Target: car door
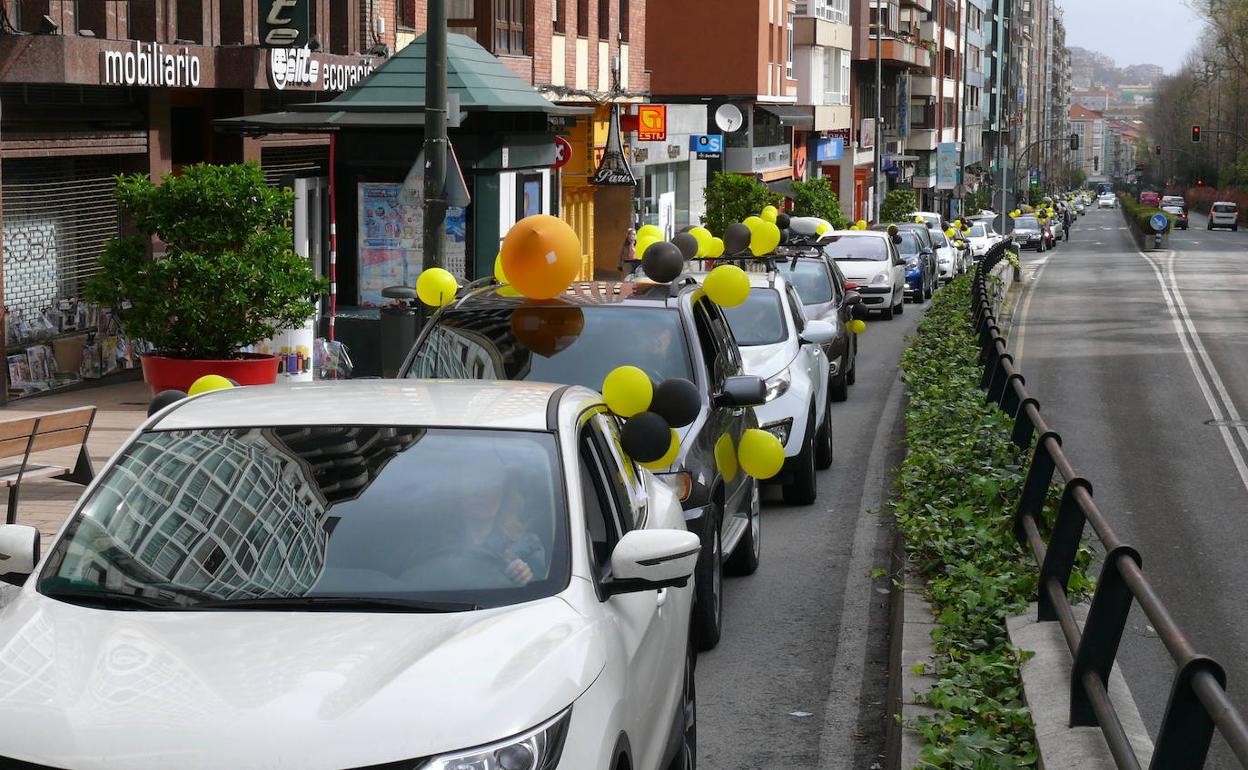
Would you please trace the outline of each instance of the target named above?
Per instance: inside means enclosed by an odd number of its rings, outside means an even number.
[[[887,239],[887,245],[890,255],[892,266],[894,289],[897,295],[904,296],[905,280],[905,262],[896,246],[891,239]]]
[[[829,370],[829,357],[820,344],[807,343],[801,340],[800,336],[804,330],[807,320],[800,298],[792,286],[786,284],[784,295],[787,307],[798,336],[800,355],[804,359],[803,366],[815,387],[813,401],[816,411],[816,426],[822,425],[828,404]]]
[[[825,258],[829,270],[831,271],[835,300],[840,320],[843,327],[854,319],[852,306],[845,303],[847,292],[845,288],[847,280],[835,261]],[[858,335],[846,333],[846,348],[847,354],[843,362],[844,370],[848,371],[852,367],[853,359],[857,352]]]
[[[658,767],[675,707],[679,707],[686,647],[689,633],[688,623],[667,600],[670,589],[614,595],[601,604],[616,632],[614,637],[624,664],[623,691],[626,730],[638,767]],[[639,468],[622,452],[617,419],[602,408],[583,414],[579,443],[582,496],[592,566],[600,583],[611,579],[610,555],[619,538],[631,530],[650,526],[645,489]]]

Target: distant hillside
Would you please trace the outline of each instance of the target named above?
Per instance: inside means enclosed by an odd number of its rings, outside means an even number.
[[[1112,58],[1104,54],[1080,47],[1073,46],[1069,49],[1071,54],[1072,74],[1077,84],[1084,79],[1094,87],[1115,87],[1125,85],[1150,85],[1159,82],[1164,76],[1164,68],[1153,64],[1135,64],[1120,68]]]

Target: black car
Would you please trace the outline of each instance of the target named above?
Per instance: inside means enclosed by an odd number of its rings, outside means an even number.
[[[679,377],[695,382],[702,395],[702,410],[693,424],[680,430],[680,455],[671,468],[659,473],[680,495],[689,529],[699,534],[704,544],[695,578],[694,639],[700,650],[716,646],[722,630],[722,577],[724,569],[743,575],[756,571],[760,555],[759,484],[736,467],[735,449],[745,431],[759,425],[751,407],[764,402],[765,386],[760,378],[744,374],[742,357],[722,309],[706,298],[691,277],[668,284],[633,282],[576,282],[562,297],[541,301],[505,296],[493,285],[475,290],[438,312],[424,329],[400,371],[400,378],[523,380],[581,385],[600,392],[606,375],[620,365],[638,366],[656,382]]]
[[[842,402],[848,399],[849,386],[856,381],[856,360],[859,336],[848,331],[847,324],[861,313],[861,296],[855,291],[846,289],[847,281],[836,262],[815,249],[809,256],[798,256],[780,264],[778,269],[796,290],[808,319],[828,321],[836,325],[838,332],[836,338],[823,346],[829,365],[829,393],[832,401]]]
[[[1034,249],[1041,253],[1049,249],[1048,234],[1037,218],[1033,216],[1020,216],[1014,219],[1013,241],[1022,249]]]

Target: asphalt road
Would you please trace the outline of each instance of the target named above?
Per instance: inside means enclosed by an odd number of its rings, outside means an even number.
[[[833,404],[835,462],[830,469],[820,472],[818,501],[808,507],[785,507],[775,489],[764,493],[762,564],[755,575],[725,582],[725,631],[719,648],[700,656],[697,669],[699,766],[715,770],[867,768],[883,762],[888,643],[888,578],[869,578],[874,567],[887,567],[893,531],[890,521],[880,515],[902,454],[904,394],[897,367],[905,336],[913,334],[925,306],[907,305],[905,313],[890,322],[872,318],[860,343],[857,380],[846,403]]]
[[[1192,230],[1173,233],[1169,252],[1137,252],[1119,210],[1092,211],[1076,224],[1071,242],[1043,255],[1026,252],[1023,269],[1037,278],[1022,295],[1010,341],[1033,396],[1039,399],[1050,427],[1059,432],[1076,470],[1092,482],[1098,504],[1122,539],[1141,550],[1145,571],[1196,648],[1225,665],[1232,699],[1248,711],[1248,557],[1248,429],[1248,314],[1248,232],[1205,231],[1205,218],[1192,214]],[[1134,610],[1124,637],[1119,662],[1154,739],[1162,719],[1175,667],[1139,609]],[[1216,745],[1208,767],[1240,767],[1224,746]]]

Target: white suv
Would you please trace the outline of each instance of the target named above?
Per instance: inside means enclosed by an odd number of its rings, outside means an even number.
[[[30,576],[0,614],[0,678],[0,766],[146,770],[401,767],[442,768],[692,768],[696,717],[689,637],[693,571],[700,549],[673,490],[622,454],[617,420],[590,389],[546,384],[389,380],[236,388],[184,399],[154,416],[109,460],[37,568],[38,535],[32,527],[0,525],[0,568],[11,582]]]
[[[1210,212],[1207,229],[1212,230],[1216,228],[1228,228],[1234,231],[1238,231],[1238,210],[1236,202],[1221,201],[1213,203]]]
[[[776,436],[784,446],[786,459],[784,469],[773,481],[781,483],[785,502],[796,505],[807,505],[815,501],[817,493],[815,470],[828,468],[833,462],[833,440],[829,406],[829,361],[822,347],[838,337],[837,321],[808,320],[796,289],[781,275],[770,271],[766,274],[750,273],[751,291],[742,305],[724,310],[741,353],[746,373],[763,378],[766,384],[766,403],[753,408],[760,427]],[[702,281],[707,274],[694,274],[695,279]]]

